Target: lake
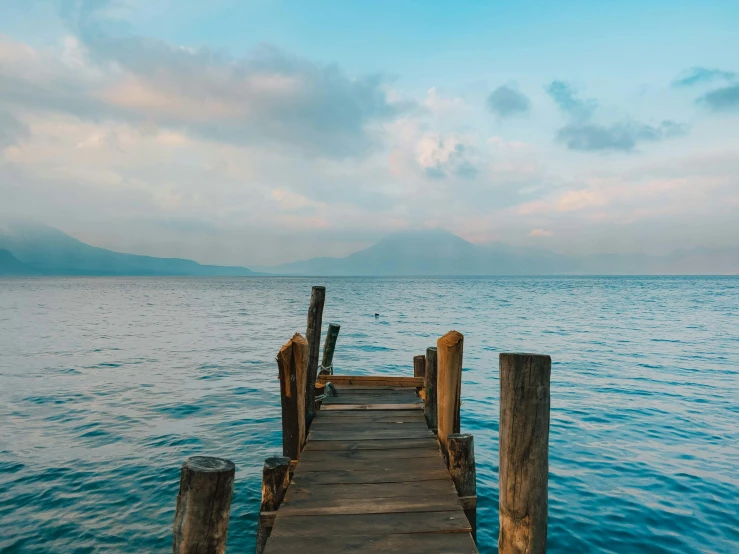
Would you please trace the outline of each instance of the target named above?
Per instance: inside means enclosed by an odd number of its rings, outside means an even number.
[[[275,354],[296,330],[304,334],[311,285],[327,286],[324,321],[342,324],[334,362],[337,373],[380,373],[412,375],[412,360],[450,328],[465,334],[462,431],[474,433],[478,476],[478,540],[481,552],[495,552],[498,532],[498,353],[506,351],[528,351],[552,355],[548,551],[553,552],[739,552],[739,277],[253,278],[0,278],[0,553],[171,552],[171,531],[181,463],[192,454],[228,457],[237,467],[228,544],[231,553],[253,551],[264,457],[281,453],[280,405]]]

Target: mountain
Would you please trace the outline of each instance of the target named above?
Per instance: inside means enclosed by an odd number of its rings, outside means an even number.
[[[567,275],[710,274],[739,274],[739,248],[724,250],[699,249],[679,252],[665,256],[651,256],[639,254],[598,255],[581,257],[570,257],[539,249],[515,248],[498,243],[486,245],[475,245],[445,230],[424,230],[396,232],[372,246],[342,258],[315,258],[259,269],[273,274],[334,276],[367,275]]]
[[[12,253],[7,250],[0,250],[0,275],[31,275],[35,273],[33,270],[14,257]]]
[[[25,273],[48,275],[126,275],[149,276],[158,275],[181,276],[237,276],[256,275],[251,270],[241,267],[202,265],[192,260],[173,258],[161,258],[120,253],[88,245],[52,227],[24,222],[12,222],[0,226],[0,251],[6,251],[10,256],[4,263],[10,268],[25,269]]]

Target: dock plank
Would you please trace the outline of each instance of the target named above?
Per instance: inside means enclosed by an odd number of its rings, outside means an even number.
[[[427,425],[422,411],[423,403],[407,378],[356,379],[343,376],[345,382],[354,383],[349,387],[335,382],[339,396],[326,398],[312,423],[307,441],[282,504],[274,516],[274,523],[265,554],[324,554],[356,552],[412,554],[420,553],[473,554],[478,552],[471,535],[471,528],[440,452],[438,441]]]
[[[265,554],[275,554],[300,552],[302,554],[352,554],[359,552],[374,554],[476,554],[478,551],[469,533],[457,533],[447,534],[426,533],[409,535],[386,535],[334,536],[328,535],[319,542],[312,543],[307,541],[302,537],[275,537],[269,541]]]
[[[272,532],[272,536],[324,537],[328,535],[341,536],[350,536],[380,534],[449,533],[470,532],[471,528],[462,508],[448,511],[371,514],[358,514],[319,516],[277,516]]]

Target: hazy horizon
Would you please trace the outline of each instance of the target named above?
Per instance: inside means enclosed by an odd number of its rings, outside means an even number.
[[[602,253],[666,254],[680,250],[736,247],[739,227],[739,72],[737,63],[739,10],[733,2],[621,2],[608,5],[568,1],[549,6],[525,1],[514,5],[477,3],[371,4],[224,1],[213,3],[125,0],[38,0],[24,3],[0,2],[0,216],[26,217],[57,228],[87,243],[121,252],[193,259],[205,264],[265,266],[322,256],[341,257],[373,244],[390,233],[403,229],[442,228],[476,244],[495,242],[577,256]]]

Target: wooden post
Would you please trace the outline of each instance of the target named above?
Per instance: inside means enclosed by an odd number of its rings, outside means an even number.
[[[474,452],[474,440],[472,434],[460,434],[456,433],[448,435],[448,467],[467,517],[472,528],[472,536],[476,541],[476,508],[477,504],[476,487],[476,472]]]
[[[500,527],[498,546],[500,554],[524,553],[529,554],[542,554],[546,552],[548,495],[548,440],[549,434],[551,358],[545,355],[502,353],[500,359],[499,483],[500,497],[499,507]]]
[[[414,377],[424,377],[426,372],[426,359],[424,355],[418,355],[413,358],[414,373]]]
[[[333,374],[332,362],[336,344],[340,329],[340,325],[332,323],[329,323],[326,338],[324,346],[321,366],[322,368],[320,372],[322,374]]]
[[[298,333],[282,347],[277,356],[280,382],[282,414],[283,454],[294,460],[298,459],[304,445],[306,434],[305,409],[306,377],[308,358],[308,342]]]
[[[438,397],[438,436],[442,452],[446,459],[447,453],[447,438],[449,434],[460,432],[461,379],[462,375],[463,335],[456,331],[451,331],[437,340],[438,365],[437,369]]]
[[[233,462],[224,459],[200,456],[190,457],[182,466],[173,530],[173,554],[225,554],[235,470]]]
[[[262,554],[274,523],[274,514],[281,504],[290,482],[290,457],[283,456],[266,458],[263,469],[262,499],[258,524],[256,547],[256,554]]]
[[[305,393],[306,428],[308,428],[315,414],[315,385],[317,377],[321,330],[323,309],[325,300],[325,287],[319,286],[313,286],[312,291],[311,298],[307,321],[306,337],[309,347],[309,352]]]
[[[437,347],[428,347],[426,353],[426,369],[424,379],[424,386],[425,390],[424,401],[424,414],[429,428],[435,432],[438,430],[437,409]]]

